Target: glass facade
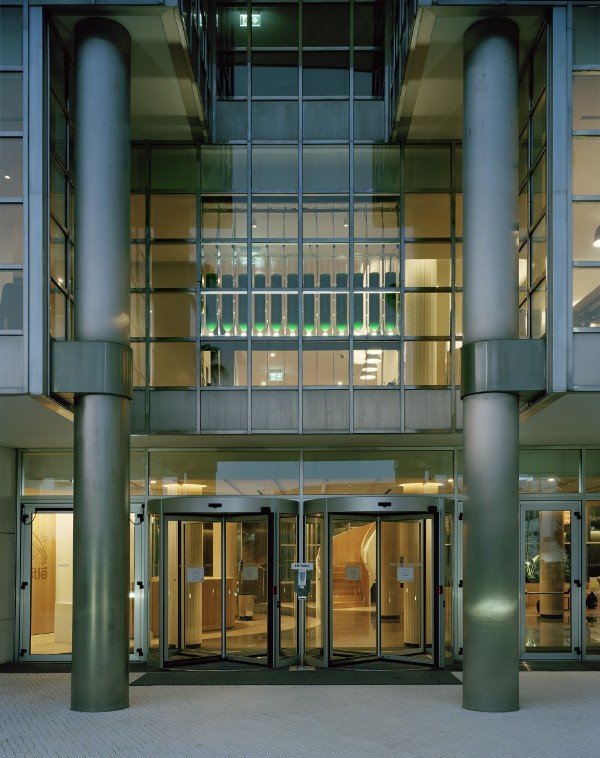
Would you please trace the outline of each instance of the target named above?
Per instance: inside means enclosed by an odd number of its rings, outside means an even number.
[[[540,338],[546,334],[547,292],[547,149],[547,31],[545,25],[529,53],[522,72],[519,87],[519,182],[520,186],[519,203],[518,263],[519,269],[519,332],[521,338]]]
[[[592,330],[600,328],[600,167],[598,156],[600,144],[600,49],[598,34],[600,27],[600,9],[596,7],[573,7],[572,133],[572,245],[573,267],[573,326],[575,330]]]
[[[24,187],[23,164],[23,52],[22,7],[1,6],[0,11],[0,333],[21,334],[23,329],[23,203]]]

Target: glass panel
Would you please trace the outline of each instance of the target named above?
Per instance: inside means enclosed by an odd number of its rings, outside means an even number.
[[[547,242],[546,221],[545,216],[532,233],[531,244],[531,283],[534,284],[539,278],[545,274],[546,270]]]
[[[49,315],[49,326],[51,339],[64,340],[67,338],[67,324],[66,320],[67,304],[67,298],[63,291],[51,285],[50,292]]]
[[[519,455],[519,492],[530,494],[554,494],[579,491],[579,459],[580,455],[578,450],[534,449],[522,449]]]
[[[407,238],[441,238],[450,236],[450,196],[446,194],[414,194],[406,193],[405,198],[405,234]]]
[[[136,591],[135,568],[135,526],[130,517],[129,532],[129,562],[130,566],[129,577],[129,617],[128,621],[129,633],[129,653],[133,654],[135,646],[135,599]]]
[[[167,195],[159,195],[153,194],[151,198],[150,209],[150,233],[152,237],[157,238],[185,239],[196,237],[196,196],[191,194],[186,195],[171,194]]]
[[[594,6],[588,7],[573,7],[573,65],[600,65],[600,46],[598,34],[600,22],[600,9]]]
[[[149,543],[150,547],[149,552],[150,556],[149,563],[149,595],[148,599],[149,607],[148,611],[149,649],[149,655],[154,658],[159,648],[160,590],[159,562],[160,550],[160,516],[154,514],[150,514],[149,531]]]
[[[284,191],[297,189],[298,183],[298,150],[296,146],[272,145],[268,146],[252,146],[252,186],[255,191]]]
[[[252,235],[254,239],[295,239],[298,235],[298,200],[296,196],[266,196],[252,195]]]
[[[585,451],[585,492],[592,493],[600,492],[600,449],[590,449]]]
[[[587,654],[600,654],[600,627],[598,623],[600,616],[600,502],[587,502],[586,507],[586,554],[585,595],[585,649]]]
[[[415,293],[411,292],[405,294],[405,307],[404,311],[405,327],[405,335],[410,336],[448,336],[450,332],[450,293]]]
[[[146,336],[145,317],[145,294],[130,294],[130,316],[131,320],[130,327],[130,336],[134,338],[142,338]]]
[[[359,238],[368,238],[395,239],[400,237],[400,201],[399,197],[374,195],[375,196],[356,196],[354,204],[354,237]]]
[[[245,343],[232,343],[210,344],[202,343],[200,357],[201,387],[212,387],[247,386],[247,352]]]
[[[21,73],[3,72],[0,75],[0,101],[2,104],[0,111],[0,131],[21,131],[23,127],[23,76]]]
[[[573,137],[573,195],[600,195],[600,137]]]
[[[257,277],[259,285],[276,288],[291,288],[296,289],[298,285],[298,248],[296,244],[259,243],[252,246],[252,268],[253,286],[257,286]]]
[[[399,386],[399,365],[400,351],[395,349],[385,349],[372,347],[368,345],[363,346],[355,343],[353,354],[353,386],[371,387],[380,386]]]
[[[532,140],[531,162],[534,163],[543,147],[546,145],[547,135],[546,131],[547,127],[546,99],[545,94],[538,104],[532,116],[531,124],[532,128],[531,134]]]
[[[305,238],[336,238],[347,239],[349,235],[349,220],[348,196],[304,195],[303,200],[303,234]]]
[[[572,207],[573,209],[573,256],[574,260],[600,260],[600,235],[598,232],[600,225],[600,203],[596,202],[575,202]],[[594,243],[597,237],[599,244],[597,247]]]
[[[261,96],[272,97],[280,96],[287,97],[298,97],[298,52],[254,52],[252,56],[252,96],[257,97]]]
[[[355,51],[353,64],[354,72],[354,96],[359,97],[364,96],[368,97],[383,98],[385,81],[384,64],[384,57],[383,50],[375,50],[373,51]]]
[[[194,288],[196,281],[196,250],[195,245],[185,244],[176,244],[172,245],[155,245],[151,247],[150,286],[154,288]]]
[[[400,288],[400,249],[398,245],[387,243],[378,243],[362,244],[356,243],[354,247],[354,288],[366,287],[373,288],[386,287],[384,288]]]
[[[276,101],[271,100],[267,101],[252,102],[252,127],[254,140],[262,140],[266,139],[277,140],[296,140],[298,136],[298,103],[294,101],[282,100]]]
[[[324,292],[322,289],[319,293],[307,292],[306,288],[310,275],[306,274],[304,278],[304,287],[303,304],[304,316],[303,333],[307,336],[329,336],[333,334],[340,335],[346,334],[348,330],[348,294],[341,292]],[[329,279],[328,275],[321,275],[321,281],[327,283]]]
[[[73,513],[47,513],[37,511],[32,519],[30,639],[29,652],[34,655],[70,654],[72,647],[72,618],[73,598],[72,569],[73,559]]]
[[[0,8],[0,67],[5,67],[20,66],[22,63],[22,45],[23,35],[22,24],[23,12],[21,6],[17,7],[4,7]]]
[[[291,564],[297,561],[297,516],[281,516],[279,518],[279,600],[278,604],[279,612],[279,652],[281,656],[291,657],[297,654],[297,605],[294,590],[294,573],[291,569]]]
[[[451,283],[451,250],[450,245],[439,243],[407,243],[405,247],[405,287],[449,287]]]
[[[247,249],[245,244],[203,244],[202,249],[202,261],[201,282],[203,287],[210,288],[220,288],[228,290],[242,288],[247,289]]]
[[[23,271],[6,271],[0,273],[0,331],[5,330],[22,330],[23,326]]]
[[[530,322],[531,334],[531,339],[537,339],[543,336],[546,332],[547,293],[546,290],[546,281],[544,278],[531,294]]]
[[[227,522],[226,543],[227,588],[226,595],[227,616],[233,618],[234,624],[226,629],[226,654],[235,657],[248,657],[267,664],[268,654],[268,607],[271,600],[268,559],[269,551],[269,530],[267,517],[246,517],[248,518]]]
[[[235,52],[217,51],[216,77],[217,95],[219,98],[242,97],[247,97],[247,56],[245,52]]]
[[[274,344],[271,348],[254,346],[252,354],[252,387],[277,387],[298,386],[298,353],[296,349],[286,349]]]
[[[532,70],[532,102],[537,101],[542,91],[546,84],[547,74],[547,55],[546,28],[534,51]]]
[[[239,5],[231,7],[219,4],[219,23],[217,27],[217,44],[219,48],[245,47],[247,43],[247,13],[244,7],[242,12]]]
[[[446,505],[446,513],[444,517],[444,607],[445,657],[448,660],[453,660],[454,656],[453,613],[453,602],[452,600],[454,591],[453,568],[453,558],[454,552],[453,548],[454,538],[454,505],[450,506],[451,512],[448,514],[448,505]]]
[[[299,493],[299,462],[297,453],[275,452],[262,453],[254,452],[162,451],[150,453],[150,495],[261,495],[265,497],[290,495]]]
[[[355,145],[354,150],[354,181],[356,189],[380,192],[399,192],[401,187],[401,152],[398,147],[362,145]]]
[[[303,350],[303,386],[348,386],[349,380],[349,350],[310,349],[307,343]]]
[[[243,146],[202,146],[200,154],[200,187],[203,192],[225,192],[235,190],[245,190],[247,186],[247,147]]]
[[[132,147],[131,152],[131,188],[132,192],[144,192],[146,187],[146,169],[147,165],[146,158],[146,150],[142,147]]]
[[[308,3],[303,6],[303,47],[348,47],[350,43],[350,19],[348,3]]]
[[[196,383],[196,348],[194,343],[150,343],[150,385],[156,387],[194,387]]]
[[[67,222],[66,211],[66,177],[63,171],[58,165],[56,161],[52,158],[50,173],[50,210],[55,219],[61,224],[65,226]]]
[[[18,198],[22,197],[23,191],[23,160],[22,139],[18,138],[0,138],[0,197],[5,198],[9,197],[14,198]]]
[[[132,244],[130,247],[130,288],[144,288],[146,279],[145,266],[145,246],[142,244]],[[61,277],[64,281],[64,237],[54,224],[52,230],[51,250],[56,245],[57,250],[51,261],[51,275],[61,283]]]
[[[431,605],[431,592],[427,591],[428,603],[425,594],[425,536],[424,532],[425,520],[405,521],[382,520],[380,556],[381,564],[381,650],[382,654],[411,656],[424,654],[426,649],[426,605]],[[400,573],[408,578],[399,579]],[[431,616],[431,607],[427,611]]]
[[[343,494],[349,495],[422,494],[443,494],[453,492],[453,451],[413,450],[409,451],[386,451],[304,452],[304,494],[324,495]]]
[[[338,139],[347,141],[349,137],[349,102],[345,100],[306,100],[303,104],[303,140],[326,140]]]
[[[531,174],[531,187],[530,191],[531,195],[531,219],[532,224],[537,222],[546,209],[546,160],[544,155]]]
[[[384,17],[384,3],[354,3],[354,46],[370,46],[375,47],[383,45],[383,38],[385,18]]]
[[[194,337],[196,332],[196,294],[182,293],[155,293],[150,295],[150,337],[176,337],[185,338]]]
[[[406,146],[404,153],[405,164],[404,169],[404,177],[405,187],[408,192],[424,190],[437,190],[450,189],[451,181],[451,153],[448,147],[439,147],[428,145],[426,146]]]
[[[22,495],[27,496],[49,495],[56,496],[69,496],[73,494],[73,454],[71,450],[67,452],[25,452],[22,457],[23,477],[23,486]]]
[[[303,179],[305,191],[347,191],[349,187],[349,150],[347,146],[329,145],[304,145],[303,150]]]
[[[309,596],[305,602],[306,612],[306,629],[305,646],[306,654],[316,658],[322,658],[324,651],[323,626],[324,600],[324,589],[327,579],[322,575],[325,568],[323,553],[324,527],[324,518],[322,514],[306,516],[305,541],[305,553],[306,561],[314,563],[314,568]]]
[[[572,106],[573,119],[572,124],[573,130],[600,130],[600,74],[596,72],[582,72],[573,75]]]
[[[450,376],[451,364],[450,343],[434,341],[411,341],[404,344],[404,380],[406,385],[413,386],[448,386],[451,382]]]
[[[574,268],[573,273],[573,327],[600,327],[600,269]]]
[[[247,237],[247,204],[244,196],[202,196],[202,219],[201,224],[203,238],[228,239]]]
[[[223,336],[244,336],[248,330],[248,296],[244,294],[222,293],[224,294],[204,294],[201,299],[202,308],[201,323],[201,335],[210,337]],[[208,274],[209,287],[211,279],[214,275]]]
[[[146,220],[145,195],[139,194],[130,194],[130,237],[133,239],[144,239],[146,235]]]
[[[18,264],[22,263],[23,257],[23,228],[22,205],[18,204],[0,204],[0,238],[3,242],[0,246],[0,263],[7,264]]]
[[[251,38],[253,47],[292,47],[298,45],[298,9],[296,4],[260,4],[252,4]]]
[[[151,167],[150,182],[151,190],[159,191],[194,192],[196,187],[196,150],[192,148],[157,148],[153,147],[151,153]]]
[[[331,557],[332,587],[331,595],[333,624],[332,633],[332,651],[334,660],[342,660],[346,658],[376,655],[377,578],[376,557],[377,534],[375,521],[336,517],[331,517]]]
[[[337,52],[323,51],[321,52],[304,52],[303,57],[303,96],[349,96],[349,52]]]
[[[135,342],[130,344],[133,354],[133,387],[144,387],[146,383],[146,344],[144,343]]]
[[[570,652],[572,644],[571,635],[571,515],[570,511],[552,510],[528,510],[524,512],[525,524],[524,558],[525,562],[525,607],[524,611],[525,625],[525,652],[544,653]]]

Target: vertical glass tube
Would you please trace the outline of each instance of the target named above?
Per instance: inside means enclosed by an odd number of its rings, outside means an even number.
[[[308,335],[314,334],[315,328],[315,314],[314,293],[309,293],[303,295],[304,317],[304,333]],[[314,274],[304,274],[303,279],[304,289],[314,288]]]
[[[238,295],[238,307],[237,320],[239,333],[246,334],[248,329],[248,298],[247,294],[248,276],[247,274],[239,274],[239,287],[242,292]]]
[[[363,329],[364,323],[364,317],[363,294],[362,292],[357,292],[357,290],[363,287],[363,273],[355,273],[353,277],[354,288],[355,292],[353,300],[354,304],[354,329],[355,333],[359,332]]]
[[[254,296],[254,328],[253,330],[255,334],[261,334],[265,332],[266,328],[266,293],[256,293]],[[266,288],[266,278],[264,274],[255,274],[255,288]]]
[[[218,320],[217,298],[216,294],[207,294],[205,297],[205,322],[207,331],[213,334],[217,332]],[[206,290],[217,289],[217,277],[216,273],[207,273],[205,278]]]
[[[389,333],[395,332],[397,328],[398,318],[398,292],[386,292],[384,298],[385,303],[384,310],[384,319],[385,331]],[[385,273],[384,281],[386,288],[396,288],[396,274],[392,270]]]
[[[271,295],[270,312],[270,324],[272,332],[277,335],[281,333],[283,323],[282,318],[282,294],[276,293]],[[271,287],[274,289],[282,289],[282,274],[273,274],[271,277]]]
[[[331,329],[331,292],[319,294],[319,317],[321,334],[328,333]],[[325,273],[320,275],[319,280],[321,288],[331,288],[331,279],[330,274]]]
[[[369,313],[368,315],[369,331],[375,334],[379,333],[380,329],[380,293],[369,293]],[[380,282],[380,277],[379,272],[369,272],[369,288],[379,288]]]
[[[346,293],[337,291],[336,294],[336,327],[339,334],[341,335],[345,334],[348,328],[348,320],[347,309],[348,297]],[[336,288],[343,290],[347,289],[348,279],[348,275],[344,273],[338,273],[336,276]]]
[[[221,297],[221,320],[222,328],[225,334],[228,335],[232,334],[234,324],[233,311],[233,294],[223,294]],[[222,289],[233,289],[233,274],[222,274]]]
[[[299,315],[298,310],[298,296],[297,292],[298,288],[298,273],[290,273],[287,277],[287,287],[295,291],[287,294],[287,330],[289,334],[295,334],[298,330]]]

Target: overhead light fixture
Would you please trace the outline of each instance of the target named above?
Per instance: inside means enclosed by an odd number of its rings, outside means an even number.
[[[381,358],[379,357],[367,357],[365,363],[369,365],[379,365],[381,362]]]
[[[6,180],[10,180],[10,175],[6,174],[4,176],[5,181]]]
[[[363,373],[360,375],[360,379],[370,380],[371,379],[375,379],[376,377],[376,375],[372,373]]]
[[[594,235],[593,246],[596,248],[600,248],[600,224],[596,229]]]

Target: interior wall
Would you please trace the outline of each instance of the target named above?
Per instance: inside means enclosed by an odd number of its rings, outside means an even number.
[[[16,449],[0,447],[0,663],[14,659],[15,611],[16,526],[15,510],[16,506]]]

